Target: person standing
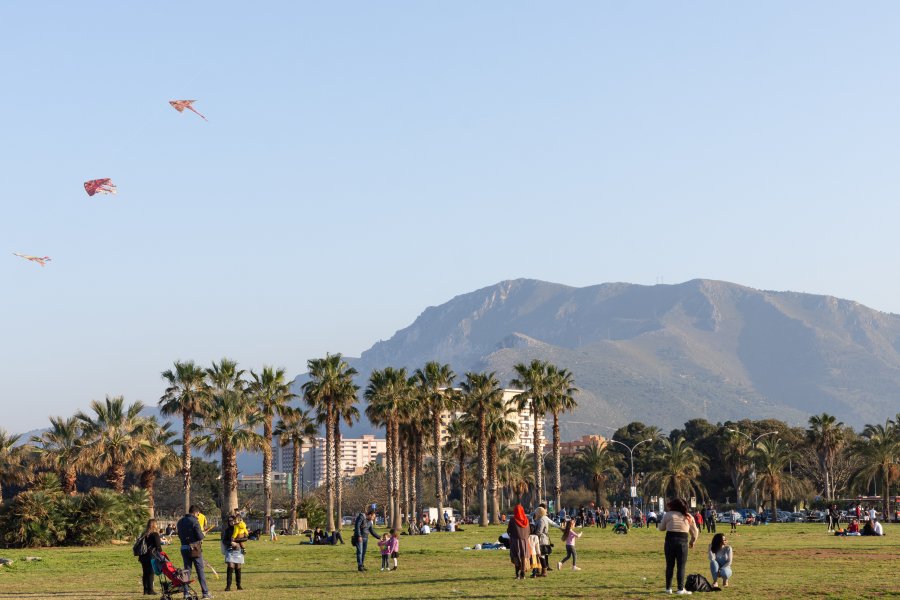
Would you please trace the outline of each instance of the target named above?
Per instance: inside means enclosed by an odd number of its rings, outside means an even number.
[[[718,517],[717,511],[714,505],[711,505],[709,509],[709,513],[707,517],[707,532],[709,533],[716,534],[716,524]]]
[[[672,593],[672,583],[673,573],[677,565],[677,594],[690,594],[690,592],[684,589],[686,575],[685,570],[689,549],[692,548],[699,535],[699,531],[693,517],[689,513],[685,502],[681,499],[675,498],[668,502],[665,515],[659,524],[658,529],[666,532],[664,551],[666,562],[666,593]]]
[[[507,529],[507,533],[509,537],[509,546],[510,558],[516,569],[516,579],[524,579],[529,557],[528,540],[530,533],[530,527],[528,518],[521,504],[517,504],[513,513],[513,517],[509,522]]]
[[[358,571],[362,572],[367,570],[364,565],[369,535],[377,538],[381,537],[374,531],[373,524],[376,517],[376,512],[373,508],[369,508],[366,514],[359,512],[354,523],[354,534]]]
[[[233,578],[236,585],[237,590],[242,590],[241,571],[245,559],[238,534],[240,530],[238,526],[238,517],[234,516],[229,516],[226,527],[222,532],[221,547],[227,568],[226,583],[225,591],[230,591]]]
[[[828,509],[827,515],[828,527],[827,532],[834,532],[838,528],[839,518],[839,513],[836,504],[832,504]]]
[[[546,509],[541,505],[536,510],[534,516],[535,534],[539,537],[540,561],[541,566],[540,573],[536,576],[545,577],[549,568],[549,556],[552,552],[552,548],[549,536],[549,529],[551,525],[558,527],[557,523],[553,523],[547,515]]]
[[[152,567],[151,560],[155,554],[162,551],[161,539],[157,529],[156,519],[150,519],[147,523],[144,532],[141,534],[146,552],[139,554],[138,559],[142,567],[143,595],[155,595],[154,586],[154,581],[155,575]]]
[[[739,516],[739,514],[736,509],[732,509],[730,517],[731,529],[732,533],[736,532]]]
[[[181,544],[181,554],[185,569],[190,572],[193,567],[196,571],[198,580],[200,584],[204,600],[211,598],[205,577],[204,564],[202,553],[202,541],[205,535],[197,516],[201,513],[197,505],[192,505],[189,510],[177,523],[176,528]],[[189,590],[186,584],[184,588],[185,596]]]

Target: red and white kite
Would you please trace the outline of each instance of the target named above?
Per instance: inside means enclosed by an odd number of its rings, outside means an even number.
[[[208,121],[208,119],[200,113],[194,109],[192,105],[196,100],[172,100],[168,103],[180,113],[187,109],[193,112],[198,115],[205,120]]]
[[[92,196],[98,193],[111,194],[117,193],[117,188],[108,177],[103,179],[99,179],[87,181],[84,183],[84,187],[89,196]]]
[[[18,253],[13,253],[14,255],[30,261],[38,263],[41,267],[45,266],[45,263],[51,261],[51,258],[46,256],[42,257],[31,256]]]

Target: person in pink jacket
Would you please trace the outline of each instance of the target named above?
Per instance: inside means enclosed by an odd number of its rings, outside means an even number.
[[[399,544],[399,537],[397,531],[394,529],[390,529],[390,538],[388,539],[387,546],[388,553],[393,562],[393,566],[390,570],[398,570]]]

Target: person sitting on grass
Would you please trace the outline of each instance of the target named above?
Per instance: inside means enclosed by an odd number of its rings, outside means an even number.
[[[723,581],[723,587],[728,587],[732,574],[732,567],[733,553],[732,549],[723,533],[717,533],[713,537],[708,550],[708,556],[710,563],[710,569],[713,581],[712,582],[713,587],[718,587],[718,578],[721,577]]]

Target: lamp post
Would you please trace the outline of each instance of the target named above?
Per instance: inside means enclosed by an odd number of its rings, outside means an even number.
[[[727,431],[743,436],[751,442],[751,450],[761,438],[768,435],[777,434],[779,431],[771,431],[763,433],[757,436],[753,437],[736,429],[730,428],[726,428]],[[754,487],[754,502],[755,506],[754,509],[759,507],[758,498],[758,492]],[[752,468],[752,475],[751,479],[755,484],[755,468]],[[773,506],[773,514],[775,510]]]
[[[618,444],[624,447],[629,451],[630,461],[630,488],[629,490],[631,498],[631,510],[632,516],[634,511],[634,472],[633,451],[639,446],[644,443],[655,441],[655,438],[648,438],[637,443],[632,446],[629,446],[623,442],[612,439],[608,440],[609,442]]]

